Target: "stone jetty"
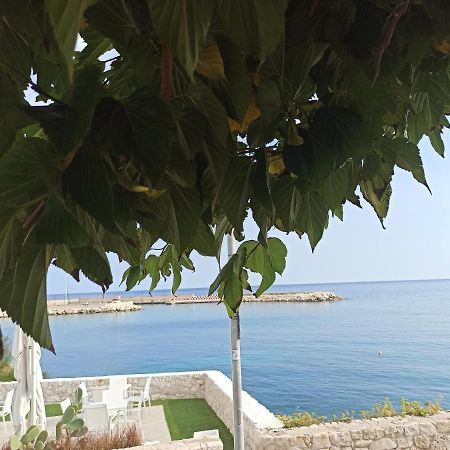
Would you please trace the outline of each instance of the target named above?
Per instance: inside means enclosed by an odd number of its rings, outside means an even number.
[[[121,312],[138,311],[142,309],[142,305],[136,305],[131,301],[102,301],[96,300],[84,301],[76,299],[76,300],[48,302],[48,314],[52,316],[80,314],[94,314],[98,313]],[[3,311],[0,310],[0,318],[8,318],[7,314]]]

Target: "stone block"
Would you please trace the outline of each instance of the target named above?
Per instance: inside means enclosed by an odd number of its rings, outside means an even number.
[[[353,441],[353,446],[356,448],[367,448],[371,445],[372,441],[368,440],[364,440],[360,439],[362,440],[357,440]]]
[[[420,434],[422,435],[417,436],[414,438],[414,442],[417,448],[422,449],[426,449],[430,448],[431,442],[430,436],[424,435]]]
[[[333,432],[329,434],[329,437],[332,445],[335,446],[340,447],[351,446],[352,442],[350,434],[350,432]]]
[[[410,437],[418,436],[420,432],[418,424],[414,423],[410,424],[408,424],[404,426],[404,428],[405,436]]]
[[[441,436],[437,436],[433,441],[431,444],[431,449],[434,450],[447,450],[448,446],[448,441],[447,437]]]
[[[450,433],[450,419],[448,420],[440,420],[435,422],[435,424],[436,428],[439,433],[443,433],[445,434]]]
[[[325,449],[331,447],[331,444],[330,439],[328,433],[324,432],[322,433],[318,433],[313,435],[312,438],[312,448],[315,450]]]
[[[374,440],[371,445],[371,447],[370,445],[371,450],[391,450],[397,448],[397,444],[394,440],[387,438],[380,438],[382,439]]]
[[[372,440],[378,440],[384,437],[384,431],[382,428],[378,427],[374,427],[372,428],[368,428],[364,430],[363,431],[362,436],[363,434],[363,439]]]
[[[414,444],[412,438],[408,437],[404,437],[397,440],[397,448],[402,449],[406,449],[411,448]]]
[[[350,433],[352,440],[361,440],[363,437],[362,430],[358,429],[360,430],[350,430]]]
[[[425,422],[419,423],[419,426],[420,434],[425,435],[433,435],[437,434],[437,429],[435,425],[430,421],[429,422]]]

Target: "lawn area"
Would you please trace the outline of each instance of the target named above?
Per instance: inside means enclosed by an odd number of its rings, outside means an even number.
[[[183,399],[179,400],[164,400],[152,401],[152,405],[163,405],[165,415],[171,436],[172,440],[178,440],[192,438],[194,432],[213,429],[218,429],[220,437],[224,446],[224,450],[233,450],[233,438],[230,432],[204,399]]]

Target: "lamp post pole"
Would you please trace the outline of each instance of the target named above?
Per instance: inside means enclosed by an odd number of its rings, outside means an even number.
[[[239,310],[231,320],[231,351],[232,373],[233,399],[233,419],[234,450],[244,450],[243,416],[242,407],[242,386],[241,369],[240,346],[240,325]],[[227,243],[228,245],[228,259],[235,253],[236,247],[235,238],[229,234]]]

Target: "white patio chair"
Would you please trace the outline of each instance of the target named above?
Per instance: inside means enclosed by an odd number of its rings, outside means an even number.
[[[84,408],[83,419],[84,417],[84,422],[89,431],[95,433],[111,433],[116,425],[115,416],[110,416],[108,410],[107,405],[103,403],[91,403]]]
[[[2,418],[5,431],[6,432],[7,430],[5,418],[9,415],[11,420],[11,413],[12,405],[14,390],[11,390],[6,393],[5,399],[2,405],[0,405],[1,410],[0,411],[0,415]]]
[[[140,432],[143,442],[145,442],[145,438],[142,424],[141,413],[141,408],[142,402],[139,401],[137,407],[133,407],[133,403],[129,403],[127,404],[132,406],[131,407],[127,409],[125,417],[125,426],[127,426],[134,423]]]
[[[60,405],[62,412],[63,415],[67,409],[67,408],[71,406],[71,403],[70,398],[67,398],[60,402]]]
[[[130,386],[127,381],[127,377],[125,376],[114,376],[109,379],[109,390],[114,391],[120,391],[122,394],[122,398],[127,398],[127,393]]]
[[[132,391],[132,395],[128,397],[127,401],[129,402],[127,403],[139,403],[142,405],[146,406],[147,401],[150,407],[151,405],[150,387],[151,381],[151,377],[148,377],[145,382],[144,389],[136,389],[136,388]],[[147,415],[147,409],[145,409]]]

